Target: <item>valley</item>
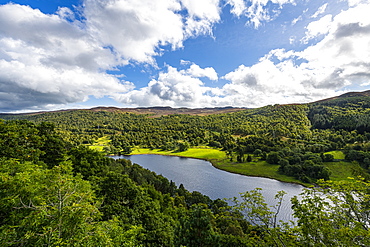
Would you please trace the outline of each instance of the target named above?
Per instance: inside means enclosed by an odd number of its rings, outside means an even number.
[[[329,245],[334,242],[344,246],[355,245],[369,245],[368,214],[369,169],[370,161],[370,97],[359,94],[348,94],[341,97],[308,104],[272,105],[254,109],[235,109],[230,112],[206,114],[201,109],[195,114],[182,114],[176,109],[174,114],[147,112],[141,114],[104,108],[85,110],[72,110],[26,114],[2,114],[0,122],[0,246],[36,246],[54,244],[69,246],[97,246],[101,245],[116,246],[281,246]],[[145,166],[154,165],[154,159],[141,154],[152,154],[195,158],[210,161],[214,167],[207,165],[218,177],[209,177],[209,171],[193,169],[187,176],[195,180],[189,184],[191,190],[126,159],[113,159],[109,156],[131,155],[135,157],[146,157]],[[226,199],[214,197],[235,188],[241,195]],[[205,193],[218,192],[210,197],[197,191],[196,183],[207,184]],[[170,160],[167,165],[175,172],[180,172],[179,162]],[[240,178],[247,179],[246,184],[226,186]],[[264,189],[248,187],[257,185],[261,179]],[[290,187],[297,187],[289,195],[283,191]],[[317,232],[325,233],[329,237],[322,238]],[[163,161],[159,161],[159,168],[167,170],[162,166]],[[255,177],[244,177],[234,173],[251,176]],[[230,172],[226,173],[213,167]],[[298,183],[307,187],[303,189]],[[278,179],[273,180],[258,177]]]

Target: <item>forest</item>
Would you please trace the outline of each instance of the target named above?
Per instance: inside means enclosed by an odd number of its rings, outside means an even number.
[[[370,145],[370,97],[355,96],[299,105],[276,105],[253,109],[241,109],[235,112],[205,115],[174,114],[158,116],[110,111],[75,110],[37,114],[1,114],[0,126],[0,246],[276,246],[370,246],[370,213],[369,187]],[[301,196],[292,199],[293,211],[297,222],[277,222],[277,216],[285,192],[277,193],[275,207],[268,206],[258,189],[243,193],[240,199],[230,198],[231,203],[223,199],[212,200],[196,191],[190,193],[184,187],[126,160],[116,160],[109,158],[108,154],[129,154],[139,148],[166,150],[180,153],[192,147],[205,147],[223,151],[228,165],[260,162],[277,168],[276,172],[315,186],[305,189]],[[337,162],[349,171],[352,177],[344,179],[332,179],[334,171],[330,165]],[[103,138],[107,140],[100,151],[93,149],[94,144]],[[338,153],[343,154],[343,159],[334,156]]]

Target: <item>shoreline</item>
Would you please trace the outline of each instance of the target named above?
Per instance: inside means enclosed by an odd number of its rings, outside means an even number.
[[[152,155],[173,156],[186,158],[190,158],[202,160],[209,162],[210,162],[211,165],[217,169],[227,172],[251,177],[259,177],[263,178],[272,179],[281,182],[295,184],[300,185],[307,188],[314,185],[310,184],[309,184],[298,181],[289,181],[282,179],[277,178],[273,176],[265,175],[258,175],[247,173],[242,173],[234,171],[227,169],[223,169],[219,163],[226,159],[224,158],[223,160],[212,158],[213,159],[203,157],[199,157],[188,155],[184,155],[173,153],[169,151],[157,151],[148,149],[140,148],[139,147],[139,151],[137,150],[129,154],[127,154],[127,156],[136,155]],[[205,148],[192,148],[194,149],[198,149],[205,150]],[[208,149],[206,150],[213,150],[218,151],[220,150],[206,148]],[[183,152],[178,152],[181,153],[185,153]]]

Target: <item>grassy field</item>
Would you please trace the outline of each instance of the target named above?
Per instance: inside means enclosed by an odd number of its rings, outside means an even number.
[[[225,152],[219,150],[208,148],[190,148],[186,151],[182,152],[172,151],[163,151],[159,149],[151,149],[135,148],[131,154],[133,155],[142,154],[152,154],[165,155],[180,156],[185,157],[202,159],[211,161],[214,160],[221,160],[226,159],[226,157]]]
[[[103,136],[105,137],[102,137],[98,139],[94,142],[94,144],[88,146],[92,149],[96,150],[100,152],[103,152],[104,147],[108,145],[110,141],[108,136]]]
[[[333,158],[339,160],[344,160],[345,158],[345,154],[341,151],[338,150],[334,151],[327,152],[324,154],[331,154],[335,157]]]
[[[341,151],[337,150],[335,151],[331,151],[324,154],[331,154],[335,157],[333,158],[337,161],[331,162],[326,162],[324,166],[328,167],[331,172],[330,179],[334,181],[343,180],[345,180],[349,178],[349,177],[353,177],[352,170],[356,165],[350,162],[347,162],[343,159],[345,159],[345,154]]]
[[[329,169],[331,172],[330,179],[334,181],[343,180],[345,180],[349,178],[349,177],[353,177],[352,170],[352,169],[354,166],[355,165],[350,162],[341,161],[337,162],[326,162],[325,164]]]
[[[228,160],[221,161],[214,162],[214,166],[218,168],[229,172],[236,173],[244,175],[252,176],[265,177],[275,179],[280,181],[294,183],[298,183],[303,185],[307,185],[296,179],[292,177],[280,174],[278,172],[279,165],[273,165],[269,164],[265,161],[256,161],[240,163],[232,162]]]

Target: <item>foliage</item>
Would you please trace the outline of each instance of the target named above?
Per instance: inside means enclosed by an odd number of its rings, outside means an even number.
[[[300,240],[304,246],[370,246],[370,221],[370,193],[369,195],[370,184],[360,179],[358,180],[352,179],[352,181],[341,181],[337,182],[327,181],[320,181],[319,186],[305,190],[300,201],[296,196],[292,201],[293,205],[294,214],[298,219],[298,225],[296,231],[300,236]]]
[[[72,245],[87,246],[98,243],[107,243],[112,246],[123,242],[126,238],[117,222],[113,220],[108,222],[99,222],[100,213],[98,209],[100,202],[96,198],[89,182],[84,180],[79,176],[73,176],[70,163],[62,164],[51,169],[46,169],[28,162],[23,163],[13,160],[1,161],[1,196],[0,201],[1,209],[0,242],[2,246],[32,246],[53,245],[68,246]],[[109,222],[109,227],[105,228]]]
[[[0,246],[183,246],[347,246],[352,245],[369,246],[369,224],[369,184],[366,179],[351,179],[344,181],[317,180],[317,186],[306,190],[292,201],[296,224],[289,222],[278,222],[277,219],[284,193],[280,191],[276,197],[277,203],[272,207],[266,204],[258,189],[243,193],[239,202],[236,198],[232,208],[223,200],[213,200],[198,192],[188,192],[182,184],[178,187],[171,181],[126,160],[114,160],[85,146],[77,145],[75,141],[51,123],[34,123],[16,120],[0,122]],[[335,163],[332,153],[324,153],[322,146],[311,146],[299,149],[291,143],[279,136],[284,128],[279,131],[275,127],[268,138],[248,136],[237,137],[225,132],[217,132],[217,125],[203,132],[205,137],[219,143],[225,151],[229,148],[229,158],[236,154],[241,159],[250,160],[250,166],[257,167],[254,162],[266,155],[267,161],[258,161],[267,167],[301,169],[308,173],[300,173],[310,178],[318,178],[324,163]],[[367,174],[369,148],[365,142],[355,143],[358,138],[368,138],[355,132],[344,131],[341,136],[347,146],[343,151],[347,160],[353,160],[353,172]],[[306,135],[319,141],[339,137],[333,131],[308,131]],[[199,157],[223,157],[226,161],[226,154],[219,150],[205,149],[198,153]],[[260,111],[267,117],[274,116],[273,110],[279,111],[285,107],[268,107]],[[176,143],[194,142],[184,133],[182,137],[176,139]],[[187,116],[170,116],[171,121],[187,120]],[[222,115],[214,118],[224,121],[230,115]],[[264,140],[261,145],[255,145],[250,140]],[[191,148],[181,153],[191,154],[197,149]],[[247,130],[239,126],[235,131],[241,133]],[[285,124],[286,132],[291,134],[289,125]],[[253,117],[253,111],[242,113]],[[103,125],[98,125],[101,132]]]
[[[16,145],[8,147],[3,144],[0,148],[4,151],[0,160],[0,246],[7,246],[138,246],[174,246],[179,240],[174,232],[180,232],[181,224],[189,225],[188,217],[195,222],[200,222],[203,211],[213,219],[219,214],[223,214],[229,210],[226,204],[219,200],[214,201],[198,192],[189,192],[182,186],[178,187],[171,181],[126,160],[114,160],[84,146],[75,146],[63,139],[54,132],[51,125],[44,123],[37,125],[23,121],[10,121],[3,124],[2,136],[7,137],[4,143],[18,143],[18,147]],[[62,159],[45,149],[45,140],[49,140],[54,137],[53,143],[62,143],[63,152]],[[21,159],[15,159],[14,148],[22,148],[30,148],[19,155]],[[234,235],[223,234],[223,243],[235,242]],[[212,221],[212,236],[216,237],[219,230],[216,224]],[[45,154],[49,154],[48,164],[40,157]],[[191,235],[184,234],[183,241],[190,241]],[[40,154],[28,157],[26,151]],[[21,142],[25,137],[36,142]],[[196,205],[202,205],[199,211]],[[228,221],[231,227],[233,221]],[[55,158],[54,165],[51,157]],[[45,129],[38,129],[42,125]]]
[[[262,241],[264,246],[289,246],[296,239],[291,235],[291,231],[289,228],[289,222],[278,221],[277,217],[280,211],[285,193],[284,191],[280,191],[275,195],[276,205],[270,206],[266,203],[261,193],[261,188],[256,188],[256,189],[242,193],[241,194],[241,201],[235,197],[233,199],[234,209],[242,212],[245,218],[255,226],[256,230],[263,232],[263,234],[267,234],[264,237],[258,236],[256,240],[256,245],[260,245]]]
[[[362,133],[366,131],[369,132],[370,130],[370,102],[369,97],[348,97],[346,98],[341,98],[329,101],[316,103],[311,105],[310,108],[309,117],[312,123],[315,128],[324,129],[332,128],[335,129],[343,129],[349,131],[356,130]]]
[[[288,159],[285,150],[290,150],[304,155],[309,152],[320,154],[343,149],[355,144],[366,147],[365,153],[370,151],[368,121],[370,101],[367,97],[350,97],[304,105],[278,105],[242,110],[236,112],[203,116],[175,114],[153,118],[149,115],[106,111],[102,110],[98,111],[78,110],[27,115],[3,115],[2,118],[15,119],[27,119],[39,124],[46,120],[55,124],[56,128],[54,132],[62,135],[63,139],[76,145],[83,144],[95,146],[100,143],[99,149],[109,154],[128,154],[134,152],[137,147],[167,151],[182,152],[196,146],[208,146],[222,150],[230,161],[229,166],[234,162],[241,163],[268,159],[268,163],[281,165],[280,172],[305,182],[313,182],[317,179],[322,178],[327,179],[330,174],[325,167],[327,162],[332,162],[329,156],[322,156],[320,161],[304,162],[298,163],[292,160],[300,158]],[[48,146],[50,150],[57,150],[53,154],[43,155],[35,153],[33,155],[41,158],[48,164],[50,155],[61,154],[59,160],[63,158],[65,151],[62,144],[54,143],[56,139],[49,136]],[[370,163],[370,159],[350,158],[357,161],[367,169]],[[37,128],[36,131],[40,131],[44,128]],[[59,151],[56,147],[61,147]]]
[[[265,203],[259,189],[254,190],[247,192],[241,194],[241,200],[234,198],[235,208],[244,212],[245,217],[252,223],[256,232],[260,232],[254,238],[254,246],[369,246],[370,242],[370,209],[369,205],[370,201],[370,184],[362,179],[353,179],[345,181],[328,181],[320,180],[318,186],[305,189],[303,193],[299,196],[295,196],[292,200],[292,208],[297,222],[281,222],[277,223],[276,217],[279,211],[284,192],[278,192],[276,196],[277,204],[271,208]]]

